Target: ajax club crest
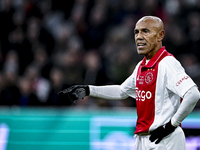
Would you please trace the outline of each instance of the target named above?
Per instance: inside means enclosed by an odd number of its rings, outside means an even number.
[[[146,73],[145,78],[145,83],[147,84],[151,84],[154,80],[154,76],[153,71],[156,71],[154,69],[152,70],[151,71]]]

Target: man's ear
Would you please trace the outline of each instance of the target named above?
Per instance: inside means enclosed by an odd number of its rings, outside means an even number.
[[[160,42],[163,40],[165,33],[165,32],[166,31],[162,30],[158,32],[158,39],[157,37],[159,43]]]

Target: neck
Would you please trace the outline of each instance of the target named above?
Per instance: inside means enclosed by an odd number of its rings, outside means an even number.
[[[161,45],[157,47],[145,56],[146,58],[146,60],[150,60],[162,47],[162,45]]]

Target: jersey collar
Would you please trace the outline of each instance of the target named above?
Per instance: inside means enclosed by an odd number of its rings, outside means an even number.
[[[152,68],[159,60],[161,57],[162,59],[162,56],[168,51],[165,50],[165,46],[164,46],[159,50],[158,51],[149,61],[145,66],[146,58],[145,56],[142,61],[141,66],[148,68]]]

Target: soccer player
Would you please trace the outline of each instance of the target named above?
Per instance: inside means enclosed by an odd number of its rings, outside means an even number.
[[[134,31],[137,50],[138,54],[144,55],[143,60],[139,62],[131,75],[120,85],[107,85],[103,86],[85,85],[76,85],[63,90],[59,93],[60,98],[65,98],[73,102],[86,96],[90,96],[114,100],[117,99],[124,99],[130,96],[136,100],[137,112],[137,119],[135,135],[136,139],[136,145],[138,150],[185,150],[185,136],[180,124],[192,111],[200,97],[198,89],[196,85],[190,77],[185,73],[184,69],[176,58],[172,54],[168,53],[164,46],[161,45],[165,34],[163,23],[160,18],[153,16],[144,16],[136,23]]]

